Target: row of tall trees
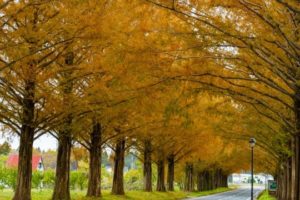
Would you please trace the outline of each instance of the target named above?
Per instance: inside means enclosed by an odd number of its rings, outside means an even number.
[[[298,84],[299,74],[299,1],[291,0],[284,1],[276,0],[258,1],[254,0],[248,1],[241,0],[237,1],[178,1],[174,0],[165,2],[161,1],[147,1],[150,3],[172,13],[176,16],[194,26],[195,41],[191,39],[190,48],[184,50],[182,56],[188,59],[189,70],[189,74],[177,74],[174,79],[190,81],[202,89],[204,87],[228,95],[254,109],[262,118],[265,124],[273,135],[279,136],[274,148],[265,142],[264,146],[269,148],[275,156],[278,163],[277,179],[280,186],[278,194],[278,199],[299,199],[299,124],[299,88]],[[199,67],[199,61],[211,65],[210,69]],[[279,146],[286,147],[278,151],[273,149]]]
[[[260,171],[267,171],[277,176],[279,181],[290,182],[280,189],[280,199],[299,199],[299,176],[298,91],[297,87],[299,60],[299,3],[293,0],[289,1],[270,0],[266,1],[199,1],[159,1],[143,0],[125,1],[121,0],[69,1],[44,0],[14,1],[8,0],[0,3],[1,14],[0,55],[0,120],[4,133],[20,136],[18,179],[14,200],[31,200],[31,170],[32,148],[34,140],[45,134],[50,134],[58,140],[56,175],[53,200],[70,199],[69,180],[70,157],[72,146],[76,141],[89,151],[89,180],[87,196],[101,196],[101,149],[109,147],[114,151],[114,175],[112,189],[112,194],[124,194],[123,181],[124,155],[127,150],[134,148],[137,156],[143,161],[145,191],[152,191],[152,163],[157,165],[157,191],[174,190],[174,182],[178,180],[177,174],[186,173],[185,190],[194,190],[195,179],[199,191],[226,185],[226,175],[248,167],[249,154],[246,143],[250,137],[257,137],[259,147],[257,163]],[[262,158],[268,163],[261,162]]]

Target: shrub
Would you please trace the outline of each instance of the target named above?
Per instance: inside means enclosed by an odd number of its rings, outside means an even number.
[[[15,190],[17,181],[17,170],[15,169],[0,168],[0,184],[1,188],[8,187],[13,189],[14,190]]]
[[[44,186],[42,186],[43,182],[44,176],[43,172],[38,171],[34,171],[32,175],[32,187],[35,188],[39,188]]]
[[[44,172],[43,181],[44,187],[47,188],[53,188],[55,183],[55,172],[52,170],[48,170]]]
[[[77,184],[80,190],[82,190],[87,186],[88,174],[84,172],[79,172],[77,178]]]
[[[4,155],[0,155],[0,168],[5,168],[6,162],[8,158],[8,156]]]
[[[136,169],[132,169],[125,173],[124,180],[125,184],[125,188],[128,190],[141,190],[143,185],[142,179],[143,181],[142,173],[141,171]]]
[[[112,174],[108,171],[107,170],[105,167],[102,167],[101,170],[101,188],[104,189],[110,189],[112,186]]]
[[[48,170],[43,172],[38,171],[34,171],[32,175],[32,188],[41,188],[39,187],[48,188],[53,188],[55,183],[55,172],[52,170]],[[0,190],[6,188],[11,188],[15,190],[16,186],[17,178],[17,169],[14,169],[0,168]],[[82,190],[86,188],[87,186],[88,174],[87,172],[79,171],[72,171],[70,174],[70,185],[71,189],[78,189]]]
[[[78,189],[83,190],[87,185],[88,174],[86,172],[76,171],[72,171],[70,174],[70,187],[73,189],[80,188]]]

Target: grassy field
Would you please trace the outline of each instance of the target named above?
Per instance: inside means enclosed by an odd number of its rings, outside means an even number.
[[[275,200],[277,199],[269,195],[267,191],[266,191],[260,196],[259,200]]]
[[[160,192],[156,192],[148,193],[150,192],[132,191],[128,191],[125,196],[120,196],[110,195],[109,191],[103,191],[103,195],[101,199],[102,200],[175,200],[182,199],[188,197],[203,196],[216,193],[223,192],[230,190],[231,189],[225,188],[220,188],[212,191],[198,192],[193,193],[179,192],[168,192],[164,193]],[[32,200],[47,200],[51,198],[52,190],[44,190],[42,191],[32,190]],[[97,200],[94,198],[88,198],[84,197],[85,195],[85,191],[73,191],[71,192],[72,198],[74,200]],[[11,190],[4,190],[0,191],[0,200],[11,200],[13,193]]]

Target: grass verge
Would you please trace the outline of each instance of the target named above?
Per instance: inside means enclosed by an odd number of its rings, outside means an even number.
[[[126,195],[122,196],[111,195],[109,191],[103,191],[101,200],[176,200],[183,199],[189,197],[196,197],[209,195],[227,191],[232,190],[228,188],[218,188],[218,189],[210,191],[198,192],[194,192],[190,193],[178,191],[174,192],[150,192],[134,191],[130,191],[126,192]],[[32,190],[32,200],[47,200],[51,199],[52,191],[53,190],[44,190],[40,191],[36,190]],[[71,191],[72,200],[98,200],[101,198],[86,198],[85,195],[86,191]],[[3,190],[1,191],[0,192],[0,200],[11,200],[13,195],[13,191],[11,190]]]
[[[208,191],[198,192],[187,193],[187,197],[198,197],[210,195],[224,192],[232,190],[232,188],[219,188],[217,189]]]
[[[260,200],[276,200],[276,198],[272,196],[271,197],[268,193],[268,191],[265,191],[261,194],[263,195],[259,195],[261,196],[257,199]]]

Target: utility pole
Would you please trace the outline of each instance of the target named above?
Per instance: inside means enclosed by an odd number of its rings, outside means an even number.
[[[251,147],[251,200],[254,200],[253,188],[254,180],[254,147],[256,143],[256,142],[255,138],[250,138],[249,142]]]

